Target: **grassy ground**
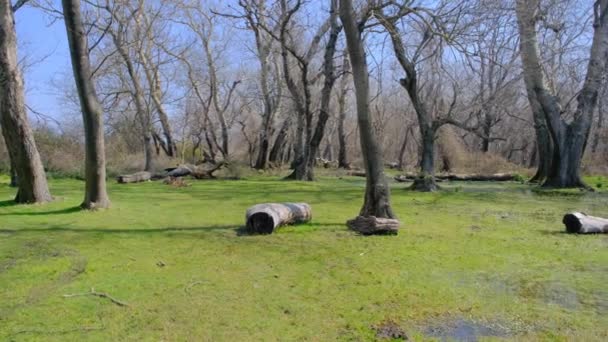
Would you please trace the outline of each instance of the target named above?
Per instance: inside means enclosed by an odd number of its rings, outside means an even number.
[[[10,200],[14,194],[3,177],[0,183],[0,340],[81,341],[145,341],[374,340],[377,336],[406,334],[412,339],[491,339],[600,341],[608,338],[608,236],[574,236],[562,234],[561,216],[570,209],[608,217],[608,193],[554,192],[536,191],[524,184],[449,184],[442,192],[430,194],[407,192],[404,184],[393,184],[393,206],[403,223],[399,236],[360,237],[346,230],[344,222],[357,213],[362,201],[364,179],[328,177],[314,183],[288,182],[261,176],[238,181],[198,181],[186,188],[174,188],[158,182],[109,186],[113,209],[100,212],[82,212],[75,207],[81,202],[83,182],[72,180],[52,180],[51,187],[57,201],[43,206],[16,206]],[[306,201],[313,206],[314,219],[310,224],[285,228],[270,236],[241,236],[239,232],[247,206],[266,201]],[[67,294],[85,294],[93,288],[129,305],[122,307],[108,298],[89,295],[63,297]],[[604,179],[592,178],[590,185],[608,187]]]

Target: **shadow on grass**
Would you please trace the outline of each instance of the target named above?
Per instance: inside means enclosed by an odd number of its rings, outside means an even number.
[[[34,216],[55,215],[68,214],[83,211],[81,207],[77,206],[73,207],[50,211],[34,212],[19,212],[5,213],[1,213],[0,216]],[[1,201],[0,203],[0,207],[2,207]]]
[[[191,227],[171,228],[173,227],[159,228],[145,228],[141,229],[123,228],[77,228],[53,226],[44,228],[33,228],[11,229],[0,229],[0,233],[16,234],[21,233],[39,232],[50,233],[60,233],[65,232],[89,234],[90,233],[97,234],[101,233],[116,234],[142,234],[159,233],[182,232],[206,232],[222,230],[234,230],[238,235],[239,229],[239,225],[212,225],[214,226]]]
[[[0,208],[5,207],[10,207],[19,205],[18,203],[13,200],[6,200],[4,201],[0,201]]]

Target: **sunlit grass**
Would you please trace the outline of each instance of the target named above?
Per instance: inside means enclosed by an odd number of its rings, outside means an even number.
[[[374,327],[393,320],[413,339],[459,335],[450,328],[463,322],[488,328],[488,335],[519,339],[608,340],[608,237],[563,235],[562,214],[573,209],[608,217],[607,181],[593,176],[589,184],[603,183],[600,193],[549,193],[533,191],[530,185],[515,183],[443,183],[444,192],[423,194],[406,191],[406,184],[393,184],[393,207],[403,223],[399,236],[360,237],[348,231],[343,223],[356,215],[362,202],[364,178],[337,178],[322,172],[321,181],[313,183],[289,182],[261,175],[238,181],[191,181],[191,187],[175,188],[156,182],[128,185],[110,184],[111,210],[86,213],[76,209],[82,198],[83,183],[75,180],[52,180],[50,184],[57,201],[46,205],[17,206],[10,203],[13,193],[5,176],[0,181],[0,340],[81,341],[151,340],[158,341],[374,340]],[[268,201],[303,201],[313,205],[313,222],[304,225],[284,228],[271,236],[244,236],[239,233],[247,206]],[[65,294],[87,293],[92,288],[129,304],[121,308],[106,298],[87,296],[64,298]]]

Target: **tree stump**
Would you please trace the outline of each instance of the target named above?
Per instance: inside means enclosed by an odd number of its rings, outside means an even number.
[[[285,225],[310,221],[312,217],[312,213],[310,205],[303,203],[266,203],[253,206],[248,209],[246,213],[246,228],[249,233],[262,234],[271,234],[277,227]]]
[[[397,235],[399,229],[400,223],[398,220],[394,219],[383,218],[379,218],[372,216],[367,217],[359,216],[354,219],[347,221],[347,224],[350,229],[359,233],[363,235]]]
[[[586,214],[578,212],[572,212],[574,213],[569,213],[564,216],[563,221],[566,227],[566,231],[569,233],[587,234],[608,233],[608,219],[586,215]]]
[[[141,171],[133,174],[125,175],[121,175],[117,177],[117,181],[122,184],[142,182],[150,180],[152,178],[152,174],[149,172],[145,171]]]

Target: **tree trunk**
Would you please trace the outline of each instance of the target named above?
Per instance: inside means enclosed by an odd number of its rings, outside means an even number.
[[[18,187],[18,177],[16,172],[16,168],[14,166],[12,161],[10,161],[10,181],[9,186],[12,187]]]
[[[348,169],[350,168],[347,157],[347,143],[345,127],[346,117],[346,100],[348,88],[347,87],[347,74],[350,69],[350,64],[348,59],[348,55],[346,52],[344,55],[343,70],[344,74],[341,81],[341,90],[338,96],[338,141],[339,145],[338,160],[338,164],[339,168]]]
[[[582,180],[580,173],[580,167],[589,136],[593,114],[606,70],[606,57],[608,53],[608,16],[605,11],[608,6],[608,0],[599,0],[595,3],[594,32],[585,81],[577,97],[577,108],[572,122],[568,123],[561,117],[562,111],[561,105],[555,95],[547,87],[541,64],[536,28],[536,13],[538,1],[516,0],[516,10],[520,40],[520,48],[525,81],[529,98],[536,97],[542,108],[553,142],[553,156],[551,168],[543,186],[564,188],[571,187],[587,187]],[[530,104],[534,106],[532,99]]]
[[[143,143],[144,157],[144,170],[151,172],[154,170],[154,151],[152,135],[153,127],[152,120],[149,112],[144,104],[145,102],[143,89],[136,69],[127,49],[124,44],[122,35],[125,33],[121,31],[125,29],[122,23],[119,24],[120,29],[119,32],[108,31],[111,34],[116,47],[126,67],[133,86],[132,95],[135,105],[138,117],[140,121],[141,131]]]
[[[538,165],[536,174],[532,178],[530,182],[542,183],[548,177],[552,162],[553,150],[551,137],[539,103],[537,108],[533,109],[533,114],[536,136],[536,151],[538,158]]]
[[[422,149],[420,162],[421,172],[418,178],[415,180],[410,189],[412,190],[424,192],[430,192],[438,190],[439,188],[435,180],[434,154],[435,144],[435,130],[427,125],[425,125],[424,122],[420,124],[421,139]]]
[[[281,155],[284,150],[292,118],[290,114],[284,121],[278,133],[273,146],[270,152],[268,159],[270,163],[274,166],[278,166],[278,165],[282,164]]]
[[[331,0],[330,19],[330,23],[331,27],[328,41],[325,47],[323,69],[324,81],[324,85],[321,92],[321,101],[319,115],[313,135],[310,139],[306,157],[307,180],[314,181],[314,172],[315,160],[318,153],[320,145],[324,135],[326,124],[329,118],[329,114],[332,90],[336,80],[334,62],[334,56],[336,49],[336,45],[339,34],[342,28],[338,23],[337,16],[337,4],[338,0]]]
[[[351,0],[340,0],[340,17],[343,24],[351,63],[353,72],[353,76],[356,93],[357,115],[360,133],[361,147],[366,174],[366,183],[365,200],[359,215],[365,217],[374,216],[378,218],[395,218],[390,202],[390,191],[383,170],[382,152],[379,147],[373,132],[372,120],[369,107],[369,77],[367,63],[361,35],[356,21],[357,17],[353,9]]]
[[[102,118],[103,113],[95,91],[90,65],[87,38],[82,22],[80,6],[80,0],[62,0],[63,9],[75,82],[77,87],[83,117],[85,136],[85,197],[81,207],[85,209],[109,208],[110,202],[106,190],[106,179],[104,134]]]
[[[566,227],[566,231],[569,233],[590,234],[604,233],[608,233],[608,219],[586,215],[585,213],[575,212],[564,215],[563,222]]]
[[[312,217],[312,211],[310,206],[305,203],[268,203],[264,204],[259,204],[249,208],[246,212],[246,227],[249,233],[264,234],[271,234],[277,228],[283,225],[306,222],[310,221]]]
[[[603,87],[604,88],[602,94],[599,98],[597,112],[598,110],[598,119],[592,145],[592,153],[597,153],[600,139],[603,132],[604,110],[604,105],[605,97],[608,96],[608,83],[605,83]]]
[[[43,166],[35,142],[33,134],[28,122],[25,107],[23,84],[17,58],[17,43],[11,1],[7,0],[0,0],[0,124],[12,164],[18,177],[18,189],[15,201],[19,203],[37,203],[52,201]]]

